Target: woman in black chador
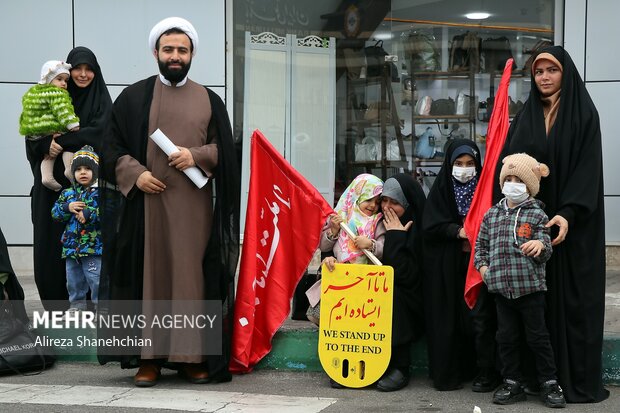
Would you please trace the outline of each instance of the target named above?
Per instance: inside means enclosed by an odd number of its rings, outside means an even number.
[[[377,389],[384,391],[393,391],[401,389],[408,384],[410,376],[410,361],[411,345],[422,336],[424,329],[422,278],[422,235],[421,224],[425,202],[424,193],[420,185],[411,175],[400,173],[386,180],[383,187],[381,206],[385,228],[386,228],[383,258],[383,264],[394,268],[394,282],[392,336],[392,352],[388,369],[376,385]]]
[[[479,371],[472,387],[474,391],[491,392],[499,381],[495,368],[495,311],[493,303],[483,287],[477,304],[472,312],[464,302],[464,287],[471,250],[471,246],[463,227],[465,218],[469,210],[481,171],[481,155],[478,146],[470,139],[454,139],[447,148],[443,164],[428,196],[424,216],[423,225],[425,236],[424,274],[425,310],[429,364],[429,374],[437,390],[453,390],[461,388],[463,382],[471,379]],[[472,316],[479,313],[479,317]]]
[[[68,88],[76,113],[80,120],[80,131],[70,132],[53,139],[49,136],[34,141],[26,139],[26,154],[32,170],[34,181],[31,193],[31,211],[34,234],[33,239],[34,272],[35,280],[39,294],[44,306],[48,310],[65,310],[68,306],[68,295],[66,285],[65,264],[61,256],[62,245],[60,241],[64,228],[63,224],[52,220],[51,210],[59,194],[41,185],[40,165],[46,154],[59,155],[63,151],[76,152],[85,145],[91,145],[98,153],[101,148],[100,144],[105,126],[112,107],[112,102],[96,58],[92,51],[84,47],[76,47],[67,55],[67,63],[71,64],[71,75],[68,82]],[[61,156],[57,156],[54,166],[54,177],[65,189],[71,184],[64,175],[64,167]]]
[[[546,267],[547,295],[548,310],[547,315],[548,325],[557,365],[559,379],[567,401],[575,403],[598,402],[607,398],[609,393],[602,385],[602,352],[605,292],[605,239],[603,175],[600,123],[598,113],[569,54],[558,45],[541,50],[532,64],[531,93],[522,110],[513,121],[500,159],[509,154],[525,152],[550,167],[550,176],[542,182],[538,198],[546,204],[545,210],[550,220],[553,254]]]

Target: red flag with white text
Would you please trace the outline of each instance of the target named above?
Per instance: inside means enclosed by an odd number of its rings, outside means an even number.
[[[271,340],[290,312],[290,302],[297,285],[319,245],[321,230],[328,216],[334,211],[314,186],[290,165],[259,131],[255,130],[251,139],[251,155],[249,192],[239,277],[234,308],[234,322],[230,371],[234,373],[250,372],[253,368],[271,349]]]
[[[496,96],[494,100],[494,104],[488,126],[486,140],[486,149],[482,171],[470,208],[464,223],[464,229],[472,246],[465,286],[464,296],[466,304],[472,309],[475,305],[483,281],[479,273],[473,266],[475,250],[475,244],[483,217],[486,212],[492,205],[493,194],[495,185],[499,185],[495,178],[496,167],[509,129],[509,112],[508,91],[513,63],[513,59],[508,59],[506,63]]]

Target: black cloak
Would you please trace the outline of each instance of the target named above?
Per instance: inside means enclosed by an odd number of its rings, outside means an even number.
[[[424,323],[422,291],[422,234],[421,225],[425,202],[425,195],[419,183],[410,175],[400,173],[393,176],[399,183],[409,205],[400,220],[403,225],[412,220],[413,225],[407,232],[403,231],[391,230],[386,232],[383,257],[383,264],[393,266],[394,272],[393,319],[392,334],[392,356],[391,365],[408,371],[410,346],[412,342],[420,338],[424,331]]]
[[[100,203],[102,222],[102,234],[105,243],[100,286],[100,293],[104,299],[117,300],[141,300],[143,284],[144,235],[144,196],[142,191],[134,190],[127,199],[112,187],[116,182],[115,164],[121,156],[129,154],[145,165],[148,140],[149,116],[156,76],[152,76],[126,88],[115,102],[109,127],[105,136],[105,143],[100,165],[102,179],[106,182],[100,190]],[[240,173],[233,141],[232,132],[225,105],[216,93],[207,88],[212,106],[212,120],[217,128],[218,166],[214,172],[215,196],[212,232],[203,261],[205,284],[205,300],[221,300],[224,321],[222,331],[222,356],[207,356],[207,370],[212,381],[229,381],[231,376],[228,370],[232,329],[234,290],[233,285],[239,252],[239,223]],[[99,356],[100,364],[120,360],[122,368],[138,367],[140,355],[130,356]]]
[[[465,240],[456,237],[463,224],[463,218],[459,214],[455,198],[451,159],[456,148],[469,145],[474,151],[477,176],[481,173],[481,157],[479,147],[470,139],[454,139],[448,146],[442,166],[429,193],[424,213],[423,224],[425,238],[424,249],[424,297],[429,365],[429,374],[437,390],[453,390],[462,387],[462,382],[472,377],[475,372],[475,354],[471,315],[464,301],[464,287],[470,253],[462,251]]]
[[[599,114],[569,54],[558,45],[541,50],[553,55],[562,65],[562,79],[559,108],[555,122],[547,135],[545,128],[542,101],[532,73],[530,95],[522,110],[512,122],[502,154],[502,160],[505,155],[524,152],[549,166],[551,175],[542,179],[538,198],[546,204],[545,211],[551,220],[556,214],[568,219],[569,229],[565,241],[554,247],[553,255],[546,265],[547,299],[548,306],[547,323],[556,360],[559,381],[569,402],[578,403],[603,401],[610,393],[602,385],[602,352],[605,297],[605,232],[602,152]],[[552,240],[558,232],[552,229]]]
[[[65,224],[51,220],[51,209],[60,194],[42,186],[40,166],[44,156],[49,153],[52,137],[48,136],[35,141],[26,140],[26,153],[34,178],[34,184],[31,190],[31,216],[34,230],[33,239],[34,270],[35,280],[39,294],[44,306],[48,310],[65,310],[68,306],[68,295],[66,287],[65,262],[61,257],[62,245],[60,240]],[[112,103],[95,56],[90,50],[84,47],[77,47],[70,52],[66,61],[76,67],[79,63],[87,63],[96,75],[87,88],[78,88],[69,76],[68,90],[72,98],[75,111],[80,120],[80,130],[76,132],[69,132],[57,138],[56,142],[62,146],[64,150],[75,152],[85,145],[90,145],[98,152],[101,148],[100,144],[104,128],[111,109]],[[54,165],[54,177],[65,189],[71,185],[64,175],[64,166],[60,155]],[[45,302],[48,300],[57,300],[57,302]]]

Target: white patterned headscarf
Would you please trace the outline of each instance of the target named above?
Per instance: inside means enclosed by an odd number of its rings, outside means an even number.
[[[165,31],[176,28],[184,32],[191,40],[193,46],[192,57],[196,54],[199,39],[196,30],[190,22],[180,17],[169,17],[162,20],[153,27],[149,35],[149,47],[151,51],[155,51],[157,41]]]

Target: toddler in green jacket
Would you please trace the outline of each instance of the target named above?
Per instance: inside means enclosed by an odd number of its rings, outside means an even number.
[[[23,111],[20,117],[20,134],[24,135],[26,139],[37,140],[50,135],[55,137],[68,131],[79,131],[79,120],[75,113],[70,96],[67,90],[67,84],[70,74],[71,65],[65,62],[52,60],[45,62],[42,68],[39,82],[28,90],[22,98]],[[58,191],[62,188],[53,175],[53,168],[56,157],[46,154],[41,164],[42,184],[51,190]],[[65,174],[68,179],[72,179],[70,168],[73,152],[63,152],[62,157],[65,168]]]

